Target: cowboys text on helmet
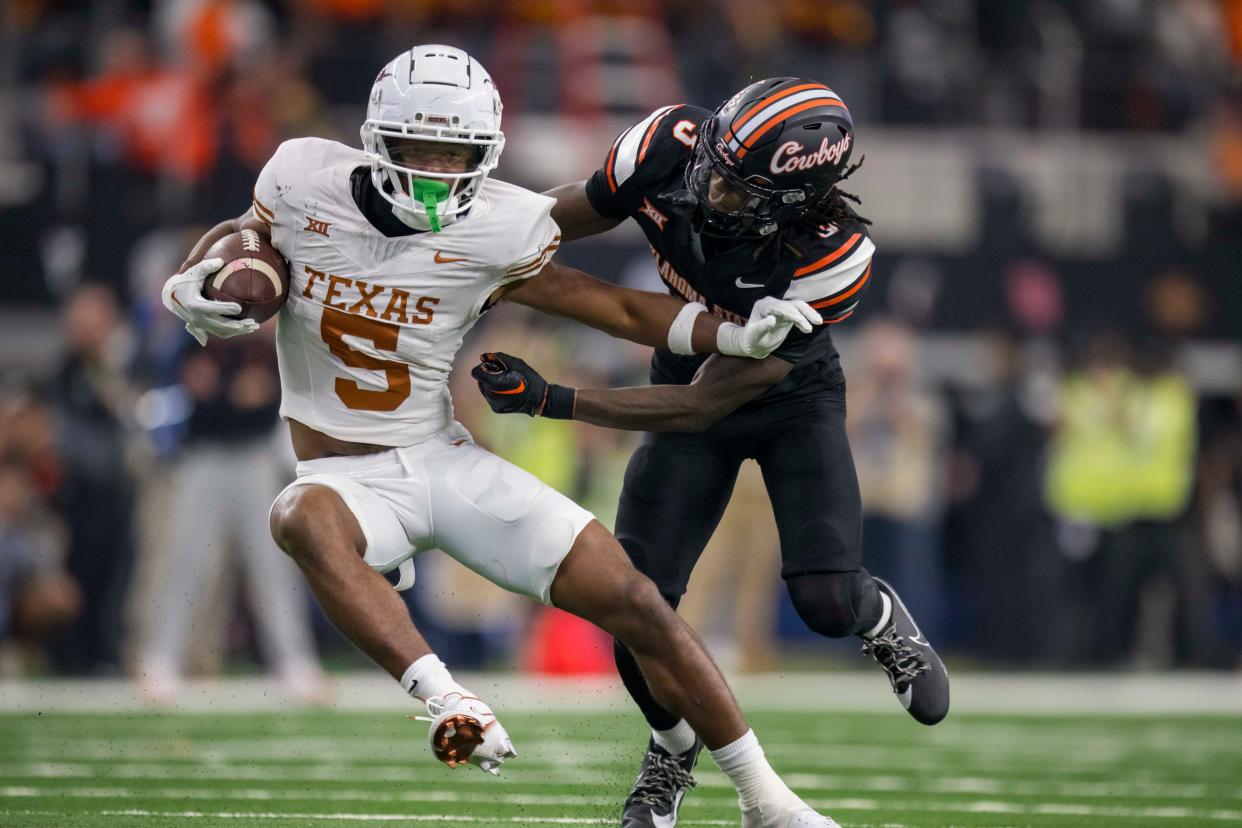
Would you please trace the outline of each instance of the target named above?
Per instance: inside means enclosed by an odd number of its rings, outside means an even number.
[[[829,144],[829,139],[825,137],[816,151],[799,155],[799,151],[804,149],[803,145],[796,141],[789,141],[778,148],[771,161],[770,168],[772,172],[778,174],[807,169],[824,164],[835,165],[843,158],[848,151],[852,140],[852,135],[848,134],[833,144]]]

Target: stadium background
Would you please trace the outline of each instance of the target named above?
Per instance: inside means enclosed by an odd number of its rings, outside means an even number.
[[[124,678],[148,701],[176,701],[181,657],[188,676],[246,675],[271,669],[291,700],[323,703],[332,691],[318,674],[369,668],[300,594],[306,622],[273,620],[262,593],[296,589],[293,581],[249,580],[277,550],[210,502],[224,488],[246,508],[266,512],[264,487],[292,474],[285,433],[277,428],[270,338],[198,349],[159,305],[158,288],[206,226],[245,210],[256,173],[282,138],[314,134],[356,144],[367,92],[379,65],[413,42],[446,42],[469,50],[489,68],[502,94],[507,141],[499,177],[539,190],[590,175],[619,131],[659,105],[682,101],[713,107],[751,79],[788,73],[826,81],[850,103],[865,165],[850,182],[876,226],[875,283],[856,316],[836,331],[849,381],[852,438],[865,496],[867,566],[896,583],[954,670],[1239,671],[1242,661],[1242,3],[1237,0],[707,0],[386,2],[382,0],[10,0],[0,21],[0,672],[11,699],[22,678]],[[730,671],[868,669],[847,643],[809,638],[784,600],[769,510],[757,475],[746,476],[683,607]],[[411,610],[451,667],[565,674],[610,672],[610,657],[595,632],[498,592],[432,554],[421,557]],[[479,441],[588,505],[609,525],[633,436],[572,424],[490,416],[468,381],[454,388],[458,414]],[[562,383],[644,383],[645,350],[508,306],[486,317],[462,351],[466,367],[480,348],[517,353]],[[609,280],[661,290],[641,234],[628,227],[565,248],[564,260]],[[199,599],[184,640],[160,643],[173,606]],[[198,544],[211,548],[211,565],[188,569],[176,551]],[[197,499],[205,504],[192,522],[175,505]]]

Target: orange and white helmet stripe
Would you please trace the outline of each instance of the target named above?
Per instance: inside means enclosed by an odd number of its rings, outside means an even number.
[[[845,108],[845,104],[838,95],[826,86],[816,83],[808,83],[793,86],[762,99],[736,119],[724,136],[725,145],[741,159],[747,151],[747,147],[777,124],[789,117],[817,106],[832,106]]]

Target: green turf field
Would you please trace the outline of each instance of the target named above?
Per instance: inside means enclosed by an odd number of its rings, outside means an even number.
[[[425,726],[394,713],[322,712],[279,714],[0,714],[0,826],[171,826],[414,825],[511,826],[612,825],[641,749],[643,727],[635,714],[516,714],[510,709],[504,718],[521,755],[496,780],[473,768],[451,771],[433,763],[425,746]],[[1242,718],[1222,716],[1128,717],[1034,717],[957,715],[936,729],[921,728],[896,711],[892,714],[757,714],[752,719],[776,768],[812,804],[849,826],[1180,826],[1242,824]],[[707,759],[698,772],[700,785],[683,807],[682,826],[738,825],[731,789]]]

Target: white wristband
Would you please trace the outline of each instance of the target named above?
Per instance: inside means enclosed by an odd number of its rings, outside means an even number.
[[[723,355],[734,356],[746,356],[747,354],[743,351],[741,343],[743,327],[732,323],[726,322],[721,324],[717,330],[717,352]]]
[[[694,325],[698,315],[707,311],[706,305],[695,302],[686,304],[680,311],[669,328],[668,335],[668,348],[672,353],[682,355],[694,355],[692,340]]]
[[[412,696],[424,700],[431,697],[445,695],[452,692],[458,692],[465,695],[465,690],[455,682],[443,662],[434,654],[428,654],[418,659],[408,667],[399,681],[404,690]]]

